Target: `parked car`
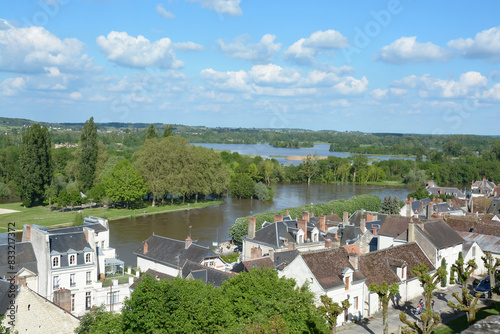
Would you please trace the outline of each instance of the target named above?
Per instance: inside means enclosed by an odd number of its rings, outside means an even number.
[[[487,276],[476,286],[474,290],[477,294],[477,292],[482,293],[481,298],[487,297],[490,291],[490,278],[491,277]],[[496,285],[498,285],[498,281],[497,280]]]

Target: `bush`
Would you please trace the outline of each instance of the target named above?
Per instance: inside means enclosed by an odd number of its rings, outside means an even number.
[[[4,183],[0,182],[0,198],[10,198],[12,194],[12,193],[9,187]]]

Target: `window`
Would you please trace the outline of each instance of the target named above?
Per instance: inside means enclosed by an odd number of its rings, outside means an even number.
[[[119,291],[114,291],[116,292],[108,292],[107,295],[107,304],[114,304],[119,303]]]
[[[101,241],[101,248],[103,248],[104,250],[105,246],[104,248],[105,244],[104,241]]]
[[[76,255],[72,254],[74,255],[70,255],[69,258],[69,265],[75,265],[76,263]]]
[[[86,253],[85,256],[85,263],[90,263],[91,261],[91,253]]]
[[[358,310],[358,297],[354,297],[353,303],[354,309],[354,310]]]
[[[75,274],[70,274],[70,286],[72,287],[76,286]]]
[[[55,267],[59,267],[60,266],[59,263],[59,256],[54,256],[52,259],[52,265],[55,269]]]
[[[476,249],[474,245],[472,248],[472,257],[474,257],[475,259],[476,255]]]
[[[91,306],[91,292],[86,292],[86,310],[90,310]]]
[[[86,272],[86,284],[88,285],[92,283],[91,274],[91,272]]]
[[[75,294],[71,294],[71,311],[74,312],[75,310]]]
[[[59,276],[53,276],[53,289],[59,289]]]
[[[348,290],[349,289],[349,285],[350,277],[345,277],[345,284],[346,282],[345,290]]]

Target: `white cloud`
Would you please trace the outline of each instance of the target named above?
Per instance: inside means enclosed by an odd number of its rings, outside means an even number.
[[[127,32],[121,32],[111,31],[107,37],[100,35],[97,39],[97,43],[102,53],[111,61],[119,65],[130,67],[142,68],[152,66],[163,68],[180,68],[185,64],[181,61],[177,60],[170,38],[163,38],[157,41],[151,43],[148,39],[140,35],[136,38],[128,35]]]
[[[244,44],[244,43],[248,36],[241,36],[234,41],[233,43],[225,44],[221,39],[217,40],[217,43],[224,54],[232,58],[244,59],[259,64],[264,64],[272,62],[275,54],[281,49],[281,43],[274,43],[276,36],[269,34],[265,34],[257,44],[252,43]]]
[[[70,94],[70,98],[74,100],[80,100],[82,98],[82,94],[79,92],[73,92]]]
[[[85,48],[85,44],[74,38],[67,38],[62,40],[48,31],[41,27],[15,28],[4,20],[0,20],[2,27],[0,30],[0,70],[13,72],[28,73],[40,73],[44,72],[46,67],[56,67],[60,70],[67,71],[94,71],[96,70],[91,59],[83,52]]]
[[[237,72],[233,71],[223,72],[219,72],[209,68],[201,71],[201,78],[211,85],[221,90],[226,91],[248,91],[250,88],[247,83],[248,77],[247,73],[241,70]]]
[[[483,93],[482,97],[488,100],[500,101],[500,83],[498,83],[494,85],[489,89]]]
[[[235,16],[239,16],[242,15],[242,11],[240,7],[240,0],[186,0],[189,2],[198,2],[205,8],[215,11],[219,13],[224,14]]]
[[[290,68],[283,68],[277,65],[273,64],[267,65],[259,65],[253,66],[251,70],[248,73],[249,79],[256,84],[262,86],[273,86],[290,85],[297,82],[301,77],[299,73],[295,70]]]
[[[470,38],[465,39],[461,38],[449,41],[447,46],[455,48],[461,51],[461,56],[474,59],[484,59],[495,62],[500,61],[500,26],[498,27],[494,27],[477,33],[474,39]]]
[[[488,79],[479,72],[472,71],[461,74],[458,81],[449,79],[445,80],[432,77],[428,74],[418,77],[414,75],[405,77],[402,80],[393,82],[393,85],[419,89],[419,96],[425,98],[432,97],[451,98],[464,97],[477,95],[477,93],[485,88],[488,84]]]
[[[360,80],[356,79],[352,77],[344,77],[343,80],[334,86],[335,90],[339,93],[343,95],[357,95],[365,92],[368,88],[368,81],[366,77],[364,77]]]
[[[331,51],[347,47],[348,46],[348,42],[347,38],[337,31],[333,30],[329,30],[325,31],[316,31],[307,38],[302,38],[290,46],[283,54],[283,58],[286,60],[298,63],[304,65],[310,65],[314,64],[318,55],[322,51]]]
[[[20,77],[15,77],[17,78],[9,78],[0,83],[0,95],[3,96],[11,96],[16,95],[20,92],[24,90],[26,87],[26,82],[24,78]]]
[[[375,99],[378,100],[388,99],[386,98],[397,96],[401,96],[407,93],[409,91],[406,89],[398,88],[380,89],[378,88],[374,90],[369,94]]]
[[[158,4],[156,7],[156,10],[158,14],[168,19],[174,19],[176,16],[172,13],[168,11],[164,8],[162,4]]]
[[[443,48],[430,42],[424,43],[420,43],[416,41],[416,36],[411,37],[402,37],[389,45],[382,47],[375,55],[376,59],[384,62],[396,64],[414,63],[430,61],[445,61],[453,56],[453,52]]]
[[[205,48],[201,45],[193,42],[187,41],[189,42],[184,42],[174,43],[173,45],[175,49],[181,51],[185,52],[190,51],[203,51],[204,49]]]

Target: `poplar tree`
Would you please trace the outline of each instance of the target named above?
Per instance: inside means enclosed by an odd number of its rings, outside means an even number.
[[[51,153],[51,142],[49,133],[47,127],[42,127],[37,123],[28,129],[22,138],[19,157],[19,173],[16,177],[16,190],[24,206],[28,207],[32,206],[38,201],[42,201],[45,191],[45,187],[50,185],[53,173]]]
[[[168,137],[173,136],[173,128],[171,124],[167,124],[165,129],[163,135],[164,138]]]
[[[79,180],[78,180],[80,188],[84,193],[91,189],[93,185],[98,157],[98,149],[97,126],[94,122],[93,116],[87,121],[86,121],[82,129],[79,146],[78,168]]]
[[[152,139],[156,139],[157,141],[157,134],[153,124],[150,124],[150,125],[147,130],[146,133],[145,137],[145,141]]]

